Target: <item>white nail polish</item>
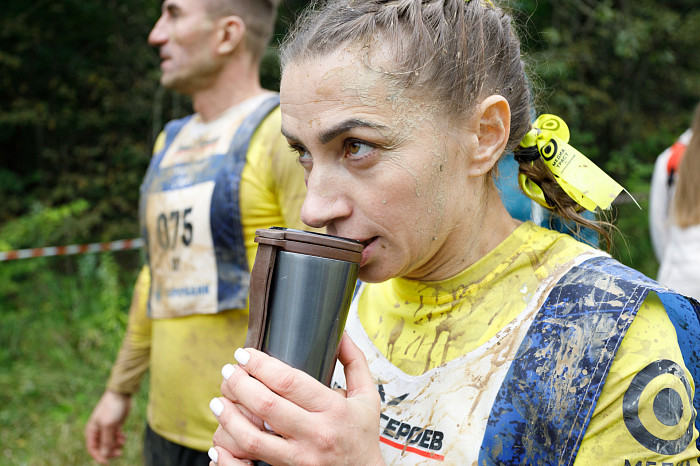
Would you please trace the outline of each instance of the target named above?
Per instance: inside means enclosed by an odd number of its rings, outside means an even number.
[[[208,455],[213,462],[216,463],[218,462],[218,453],[214,447],[210,447],[210,448],[208,451]]]
[[[246,365],[248,362],[250,358],[250,354],[242,348],[238,348],[234,353],[234,357],[239,364],[242,365]]]
[[[221,414],[222,413],[224,408],[223,404],[219,398],[213,398],[210,402],[209,406],[214,415],[218,418]]]
[[[226,364],[222,369],[221,371],[222,375],[225,380],[228,380],[235,370],[235,366],[231,364]]]

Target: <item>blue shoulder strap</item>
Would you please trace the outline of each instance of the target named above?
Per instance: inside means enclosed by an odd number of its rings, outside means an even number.
[[[226,170],[222,170],[221,175],[224,179],[216,183],[212,196],[211,205],[213,209],[218,206],[228,206],[227,215],[217,215],[212,211],[210,215],[211,229],[219,279],[218,288],[219,309],[244,308],[247,299],[249,286],[249,272],[241,217],[240,200],[240,184],[242,172],[247,162],[247,154],[252,137],[262,122],[279,104],[279,95],[275,94],[262,102],[257,109],[247,116],[236,131],[226,158]]]
[[[158,167],[167,150],[179,132],[194,115],[189,115],[179,119],[169,121],[164,127],[163,132],[165,135],[165,141],[160,151],[154,154],[149,165],[149,170],[151,166]]]
[[[695,412],[683,436],[674,440],[659,439],[655,437],[642,426],[640,421],[638,426],[632,426],[629,419],[636,423],[640,420],[636,411],[637,405],[623,406],[625,413],[625,420],[632,432],[632,427],[637,427],[638,434],[634,434],[638,441],[651,450],[670,455],[684,450],[692,436],[692,422],[700,432],[700,417],[696,416],[700,408],[700,331],[700,303],[695,299],[683,296],[652,280],[635,270],[630,269],[614,260],[592,262],[590,266],[602,272],[610,274],[619,274],[623,271],[628,274],[630,280],[647,286],[658,295],[675,329],[684,364],[695,382],[695,394],[693,398],[693,404]],[[690,386],[683,373],[670,365],[668,361],[656,367],[647,368],[649,372],[657,372],[660,376],[662,370],[679,378],[685,386],[689,396],[692,391]],[[700,450],[700,436],[696,443]],[[664,370],[663,365],[668,366]]]
[[[214,244],[225,243],[224,236],[233,236],[240,239],[233,248],[233,256],[240,266],[247,268],[247,263],[245,245],[243,239],[243,230],[241,222],[241,215],[239,198],[241,173],[246,164],[248,148],[253,135],[262,122],[273,110],[279,106],[279,95],[275,94],[260,104],[258,108],[246,117],[237,130],[234,136],[229,150],[230,162],[228,174],[230,185],[228,190],[220,189],[215,189],[212,200],[212,205],[217,204],[217,197],[221,197],[224,203],[231,205],[233,210],[231,218],[227,219],[212,217],[212,232]]]
[[[609,258],[595,258],[573,268],[555,286],[537,315],[521,345],[495,400],[481,448],[479,465],[521,464],[540,465],[558,464],[569,465],[573,463],[617,350],[638,310],[650,291],[657,292],[677,330],[686,365],[695,379],[699,380],[700,361],[696,348],[700,328],[698,303],[673,293],[639,273]],[[629,403],[624,412],[625,422],[637,420],[634,403]],[[690,441],[685,435],[674,445],[666,441],[667,448],[686,447]],[[677,368],[661,367],[650,369],[675,373]],[[698,410],[699,397],[697,393],[694,403]],[[691,416],[690,437],[695,416]]]
[[[169,121],[162,130],[165,135],[165,141],[159,152],[154,153],[152,156],[140,187],[139,212],[140,227],[142,237],[147,240],[148,238],[144,216],[145,216],[145,209],[146,193],[150,186],[159,167],[160,163],[172,142],[182,128],[194,115],[189,115],[182,118]],[[144,250],[147,258],[148,256],[148,249],[147,246]]]

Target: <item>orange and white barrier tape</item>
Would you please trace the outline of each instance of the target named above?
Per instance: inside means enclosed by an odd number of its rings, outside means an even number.
[[[101,243],[94,243],[74,245],[27,249],[23,249],[12,251],[0,252],[0,262],[5,261],[30,258],[79,254],[97,252],[124,250],[141,248],[144,244],[143,238],[132,239]]]

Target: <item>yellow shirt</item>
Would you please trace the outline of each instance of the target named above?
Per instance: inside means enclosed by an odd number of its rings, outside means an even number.
[[[445,464],[475,464],[492,405],[507,369],[532,319],[559,278],[574,265],[601,253],[564,235],[525,222],[491,252],[455,277],[439,282],[419,282],[400,278],[377,284],[367,284],[357,302],[356,314],[350,313],[347,332],[365,353],[384,399],[380,433],[385,459],[391,464],[427,464],[437,458]],[[623,417],[622,402],[634,376],[651,363],[661,359],[673,360],[681,367],[694,392],[693,380],[683,362],[674,329],[658,297],[652,293],[646,299],[620,345],[577,455],[576,465],[620,465],[675,464],[700,456],[695,444],[698,433],[693,429],[692,440],[680,454],[663,455],[650,451],[638,442],[626,427]],[[682,436],[692,416],[692,396],[688,399],[680,379],[668,376],[655,379],[645,390],[640,401],[640,417],[651,434],[663,439],[676,439]],[[659,422],[654,413],[654,397],[669,388],[680,394],[684,404],[683,415],[670,426]],[[407,437],[410,432],[417,432],[413,444]],[[431,434],[430,440],[417,436]]]
[[[148,409],[148,423],[154,431],[170,441],[205,452],[211,445],[211,439],[218,424],[208,407],[209,400],[220,395],[221,367],[232,361],[234,349],[243,345],[246,336],[248,317],[247,309],[236,309],[210,315],[198,315],[169,319],[148,319],[147,306],[150,275],[145,267],[137,280],[132,301],[127,332],[108,384],[108,388],[120,393],[130,394],[135,392],[145,370],[150,367],[150,385]],[[251,141],[240,183],[240,199],[241,217],[249,269],[253,266],[257,244],[254,240],[255,229],[282,226],[303,229],[299,214],[306,191],[303,171],[280,132],[281,118],[279,107],[267,117],[256,131]]]

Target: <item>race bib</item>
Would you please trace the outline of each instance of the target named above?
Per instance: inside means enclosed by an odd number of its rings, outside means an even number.
[[[170,318],[196,314],[209,314],[217,312],[217,269],[210,226],[210,210],[214,181],[208,181],[188,187],[149,194],[146,207],[146,220],[149,239],[149,257],[152,273],[152,290],[150,304],[151,318]]]

